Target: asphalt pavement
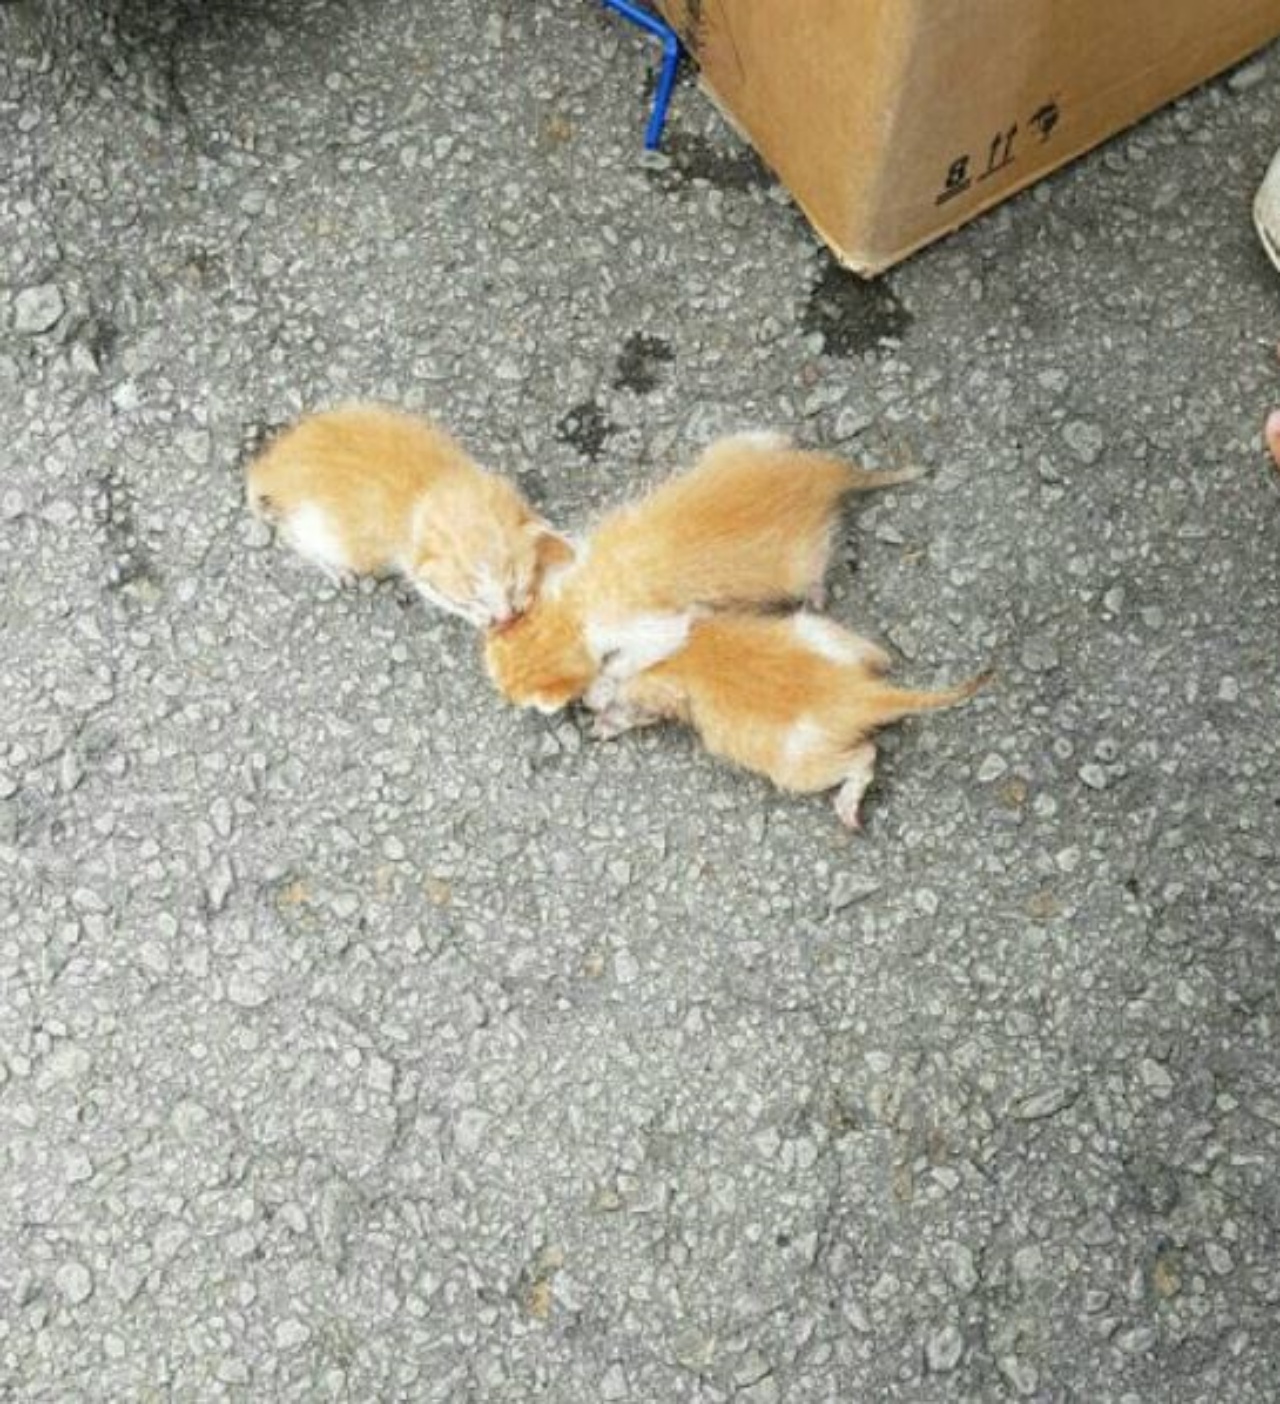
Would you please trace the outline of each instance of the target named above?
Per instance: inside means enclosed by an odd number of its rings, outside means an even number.
[[[1280,285],[1249,225],[1251,195],[1280,137],[1280,49],[1261,55],[871,285],[838,271],[784,194],[688,78],[677,88],[664,155],[640,151],[653,47],[587,0],[279,0],[258,5],[8,0],[0,26],[0,1399],[817,1404],[1005,1400],[1263,1404],[1280,1396],[1280,951],[1280,482],[1260,446],[1262,417],[1280,398]],[[708,758],[677,729],[593,744],[579,720],[509,710],[486,683],[474,634],[387,582],[338,592],[245,516],[240,477],[246,444],[306,408],[367,395],[434,413],[569,529],[655,480],[727,428],[776,426],[875,466],[923,462],[927,480],[853,505],[834,572],[832,613],[891,648],[899,677],[928,686],[995,663],[997,681],[968,708],[907,723],[887,736],[863,836],[843,832],[826,800],[789,798]]]

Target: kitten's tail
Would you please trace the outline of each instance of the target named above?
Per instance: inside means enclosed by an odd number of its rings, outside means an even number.
[[[926,470],[918,465],[889,470],[869,470],[845,460],[822,454],[812,454],[805,457],[822,458],[840,466],[844,473],[845,491],[850,492],[871,491],[916,481],[926,475]]]
[[[861,708],[869,729],[884,726],[915,713],[946,708],[965,703],[994,677],[994,670],[987,670],[957,685],[937,691],[923,691],[897,688],[887,683],[877,683],[860,698]]]

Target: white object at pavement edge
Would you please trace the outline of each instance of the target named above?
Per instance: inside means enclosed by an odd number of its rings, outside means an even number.
[[[1273,264],[1280,270],[1280,151],[1277,151],[1259,188],[1254,204],[1253,212],[1255,225],[1264,248]]]

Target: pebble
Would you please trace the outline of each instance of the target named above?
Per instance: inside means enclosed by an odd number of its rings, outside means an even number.
[[[1093,465],[1101,455],[1105,442],[1102,430],[1093,422],[1082,420],[1073,420],[1068,422],[1063,432],[1064,439],[1068,447],[1080,462],[1086,465]]]
[[[1225,1276],[1231,1273],[1234,1267],[1234,1261],[1231,1253],[1227,1248],[1217,1243],[1209,1243],[1205,1251],[1207,1260],[1212,1271],[1219,1276]]]
[[[93,889],[82,887],[74,890],[71,895],[71,903],[79,912],[105,914],[109,909],[109,905],[105,899]]]
[[[248,548],[254,550],[262,550],[271,545],[273,538],[272,528],[265,522],[253,517],[246,517],[242,524],[241,533],[241,539]]]
[[[478,1150],[492,1120],[490,1115],[476,1108],[464,1108],[458,1116],[455,1132],[455,1144],[457,1149],[464,1154],[471,1154]]]
[[[284,1350],[293,1350],[305,1344],[311,1338],[311,1331],[304,1323],[294,1318],[286,1318],[277,1325],[275,1332],[275,1342],[278,1348]]]
[[[977,779],[979,783],[988,784],[1003,776],[1008,771],[1008,765],[1004,758],[998,754],[993,752],[987,755],[981,763],[977,771]]]
[[[957,1291],[964,1295],[971,1293],[978,1286],[979,1278],[974,1252],[966,1245],[952,1243],[947,1246],[945,1272],[948,1280]]]
[[[1043,1252],[1037,1244],[1027,1244],[1017,1249],[1013,1255],[1012,1264],[1014,1273],[1022,1282],[1028,1282],[1040,1275],[1043,1267]]]
[[[59,287],[52,282],[23,289],[14,300],[14,328],[20,334],[32,336],[46,332],[55,326],[65,312],[65,302]]]
[[[948,1373],[956,1368],[960,1361],[964,1350],[964,1340],[959,1328],[953,1324],[948,1324],[931,1334],[925,1343],[925,1354],[928,1367],[931,1372],[938,1374]]]
[[[175,436],[175,440],[179,449],[187,460],[197,466],[204,466],[210,461],[212,448],[211,436],[207,430],[201,429],[179,430]]]
[[[777,1404],[780,1398],[778,1385],[773,1375],[769,1374],[758,1380],[753,1384],[738,1389],[734,1397],[746,1404]]]
[[[607,1404],[626,1398],[629,1392],[629,1386],[626,1374],[621,1364],[616,1361],[609,1366],[602,1379],[600,1386],[600,1397]]]
[[[853,438],[862,433],[874,423],[874,415],[864,410],[851,407],[846,407],[840,411],[836,418],[833,435],[838,442]]]
[[[80,784],[84,775],[83,768],[78,757],[74,751],[69,750],[64,753],[59,765],[59,787],[64,794],[73,792]]]
[[[64,1158],[64,1176],[69,1184],[81,1183],[92,1179],[94,1172],[92,1161],[86,1153],[78,1149],[71,1149]]]
[[[250,1372],[246,1364],[241,1360],[228,1356],[219,1360],[215,1368],[215,1376],[222,1384],[248,1384],[250,1377]]]
[[[828,895],[829,910],[833,912],[840,911],[872,895],[880,889],[881,884],[875,879],[865,875],[842,871],[837,873],[832,882]]]
[[[1268,63],[1266,58],[1259,58],[1242,66],[1228,78],[1227,85],[1232,92],[1244,93],[1263,83],[1268,75]]]
[[[1018,1396],[1027,1397],[1034,1394],[1038,1386],[1038,1373],[1032,1365],[1012,1355],[999,1357],[997,1364],[1000,1372]]]
[[[1139,1067],[1139,1074],[1143,1083],[1153,1096],[1166,1100],[1173,1092],[1174,1084],[1172,1077],[1166,1068],[1160,1063],[1150,1058],[1144,1058]]]
[[[1079,780],[1089,788],[1098,791],[1106,790],[1108,783],[1108,777],[1104,768],[1096,763],[1090,762],[1080,767],[1078,774]]]
[[[0,497],[0,520],[12,521],[22,516],[25,510],[25,502],[22,494],[17,488],[9,488]]]
[[[1240,687],[1237,679],[1231,676],[1225,676],[1220,681],[1217,692],[1218,700],[1229,703],[1234,703],[1238,701],[1240,696]]]
[[[229,1001],[239,1007],[249,1009],[259,1008],[267,1002],[270,996],[267,989],[254,973],[241,969],[235,969],[228,979],[226,990]]]
[[[72,1260],[63,1264],[57,1271],[54,1278],[55,1286],[63,1298],[71,1305],[77,1305],[88,1299],[93,1291],[94,1284],[91,1272],[82,1262]]]
[[[234,873],[229,860],[224,856],[217,861],[206,882],[206,891],[209,903],[213,911],[218,912],[222,910],[226,903],[234,886]]]
[[[1030,672],[1043,673],[1056,669],[1060,663],[1060,654],[1051,640],[1042,635],[1028,639],[1023,645],[1020,651],[1020,659],[1024,667]]]
[[[1011,1109],[1011,1114],[1014,1119],[1020,1121],[1033,1121],[1046,1119],[1055,1115],[1066,1108],[1074,1101],[1076,1093],[1073,1088],[1066,1086],[1054,1086],[1032,1093],[1016,1102]]]
[[[127,1305],[137,1296],[145,1280],[145,1273],[133,1265],[118,1261],[109,1268],[108,1281],[110,1287],[120,1301]]]
[[[1150,1350],[1157,1340],[1156,1330],[1146,1325],[1138,1325],[1123,1330],[1116,1336],[1116,1344],[1120,1350],[1127,1354],[1134,1355],[1142,1354]]]

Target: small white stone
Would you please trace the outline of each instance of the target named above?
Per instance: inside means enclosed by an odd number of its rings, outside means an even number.
[[[946,1275],[953,1287],[962,1294],[967,1295],[975,1289],[979,1280],[975,1256],[971,1248],[966,1245],[952,1243],[947,1250]]]
[[[245,1384],[249,1382],[250,1374],[248,1367],[244,1362],[233,1357],[225,1357],[216,1364],[215,1375],[220,1382],[227,1384]]]
[[[601,1380],[600,1395],[605,1404],[612,1404],[627,1397],[629,1390],[627,1377],[621,1363],[613,1362]]]
[[[953,1324],[948,1324],[930,1335],[925,1345],[926,1362],[930,1371],[939,1374],[948,1373],[956,1368],[962,1357],[964,1349],[964,1340],[959,1328]]]
[[[81,1183],[92,1179],[94,1172],[92,1161],[84,1151],[76,1148],[68,1151],[64,1159],[64,1175],[69,1184]]]
[[[227,998],[238,1007],[249,1009],[259,1008],[267,1002],[270,996],[268,991],[255,973],[238,969],[233,971],[228,979],[226,988]]]
[[[1063,435],[1068,447],[1080,462],[1086,465],[1094,464],[1101,455],[1105,442],[1103,432],[1096,424],[1082,420],[1073,420],[1067,424]]]
[[[1140,1063],[1139,1072],[1143,1083],[1154,1096],[1160,1099],[1167,1099],[1173,1092],[1174,1084],[1171,1075],[1163,1065],[1153,1059],[1146,1058]]]
[[[311,1331],[304,1323],[294,1318],[286,1318],[277,1325],[275,1332],[275,1343],[280,1350],[293,1350],[305,1345],[311,1336]]]
[[[465,1154],[471,1154],[479,1148],[493,1119],[487,1113],[475,1108],[466,1108],[458,1116],[455,1134],[455,1143],[458,1150]]]
[[[55,1286],[64,1299],[71,1305],[77,1305],[87,1300],[93,1291],[93,1277],[89,1269],[83,1263],[74,1260],[64,1263],[57,1271],[54,1278]]]
[[[37,335],[53,328],[61,318],[65,310],[65,302],[60,289],[52,282],[24,289],[14,298],[14,329],[22,335]]]
[[[1004,758],[998,754],[993,752],[987,755],[980,765],[977,772],[977,778],[980,783],[988,784],[999,778],[1007,772],[1008,766]]]
[[[206,465],[210,461],[212,444],[209,432],[203,429],[181,430],[176,435],[176,441],[179,449],[190,462],[198,466]]]
[[[1219,1243],[1209,1243],[1206,1248],[1206,1257],[1212,1271],[1219,1276],[1225,1276],[1233,1272],[1234,1262],[1232,1255],[1228,1249]]]
[[[1028,1397],[1034,1394],[1038,1385],[1038,1373],[1032,1365],[1012,1355],[1001,1356],[997,1363],[1000,1372],[1020,1397]]]

